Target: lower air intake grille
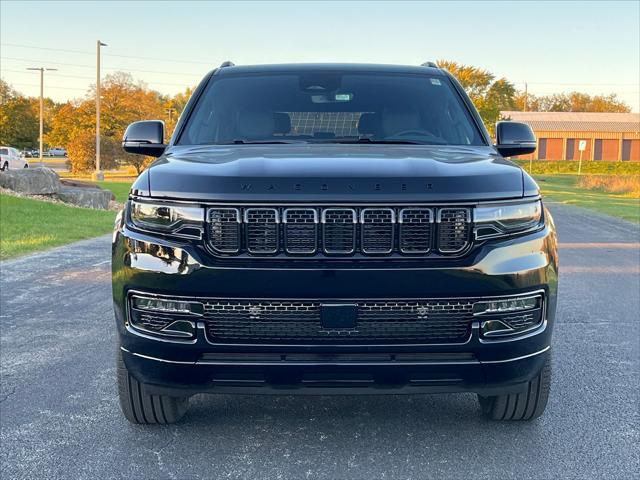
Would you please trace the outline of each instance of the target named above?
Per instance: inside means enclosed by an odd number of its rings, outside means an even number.
[[[540,311],[539,310],[534,313],[527,312],[505,316],[500,318],[500,319],[514,329],[517,330],[528,328],[537,324],[541,321]]]
[[[357,325],[355,329],[347,330],[324,329],[320,320],[321,303],[316,301],[216,300],[206,300],[204,318],[209,340],[214,343],[252,343],[299,344],[307,342],[315,344],[374,344],[439,343],[462,343],[468,338],[473,317],[473,299],[457,300],[407,301],[357,301]]]
[[[174,319],[165,317],[155,316],[151,314],[139,314],[133,317],[135,318],[134,324],[148,330],[156,331],[160,331],[165,328],[174,321]]]
[[[469,243],[471,227],[470,226],[470,210],[465,208],[445,208],[438,211],[439,216],[438,221],[439,225],[438,248],[442,253],[455,253],[460,252],[466,248]]]

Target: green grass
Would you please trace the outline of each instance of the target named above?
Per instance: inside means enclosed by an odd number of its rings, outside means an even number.
[[[543,196],[550,200],[565,204],[574,205],[590,209],[640,224],[640,199],[622,195],[618,195],[596,190],[590,190],[582,188],[576,186],[577,175],[535,175],[534,177],[540,186]]]
[[[112,230],[116,212],[73,207],[36,200],[5,195],[0,195],[0,259],[4,260],[10,258],[108,233]]]
[[[104,181],[100,181],[102,182],[97,182],[99,186],[105,189],[112,191],[116,198],[116,202],[123,203],[127,200],[130,188],[131,188],[131,182],[124,182]]]

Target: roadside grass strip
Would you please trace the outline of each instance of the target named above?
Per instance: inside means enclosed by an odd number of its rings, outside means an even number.
[[[555,202],[587,208],[603,213],[621,218],[631,222],[640,223],[640,199],[628,194],[612,194],[597,189],[589,190],[575,186],[579,177],[570,175],[552,175],[550,176],[535,176],[544,197]]]
[[[71,206],[64,204],[47,202],[33,199],[0,194],[0,259],[5,260],[37,251],[58,246],[108,233],[112,230],[116,212],[111,211],[95,210]]]

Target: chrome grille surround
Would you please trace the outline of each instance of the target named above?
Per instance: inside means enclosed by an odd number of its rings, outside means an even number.
[[[401,224],[400,229],[399,248],[402,253],[417,254],[425,254],[431,251],[432,245],[434,214],[433,209],[429,208],[404,208],[400,210],[398,221]]]
[[[283,210],[284,239],[285,249],[287,253],[296,254],[311,254],[316,253],[318,240],[318,211],[314,208],[300,208],[288,208]]]
[[[237,208],[230,208],[222,207],[220,208],[212,208],[207,211],[210,245],[215,251],[223,253],[238,253],[240,249],[241,227],[241,221],[240,210]]]
[[[244,223],[247,224],[246,229],[246,248],[250,253],[263,254],[271,254],[276,253],[279,249],[279,213],[277,208],[248,208],[244,210]]]
[[[255,257],[276,255],[307,256],[323,255],[336,257],[354,255],[378,256],[399,254],[408,258],[438,254],[453,256],[463,255],[470,247],[472,239],[472,208],[468,206],[408,206],[366,205],[349,207],[337,206],[286,205],[276,206],[222,206],[209,206],[206,218],[207,245],[214,254],[233,256],[244,254]]]
[[[372,207],[362,209],[360,213],[361,233],[361,248],[364,253],[375,254],[387,254],[392,252],[394,247],[394,233],[396,220],[394,208],[380,208]]]
[[[453,254],[461,252],[466,249],[470,243],[471,223],[471,210],[468,208],[440,208],[437,215],[438,231],[438,243],[437,247],[440,252]]]
[[[355,209],[351,208],[327,208],[322,211],[321,219],[323,226],[323,248],[325,253],[330,254],[349,254],[354,253],[355,249],[356,231],[357,215]]]

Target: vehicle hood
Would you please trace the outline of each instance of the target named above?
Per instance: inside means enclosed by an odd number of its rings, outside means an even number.
[[[151,197],[210,201],[279,202],[410,202],[473,201],[515,198],[523,197],[523,172],[517,165],[500,157],[491,147],[314,144],[298,145],[287,144],[283,145],[261,145],[170,147],[148,170],[148,190]]]

